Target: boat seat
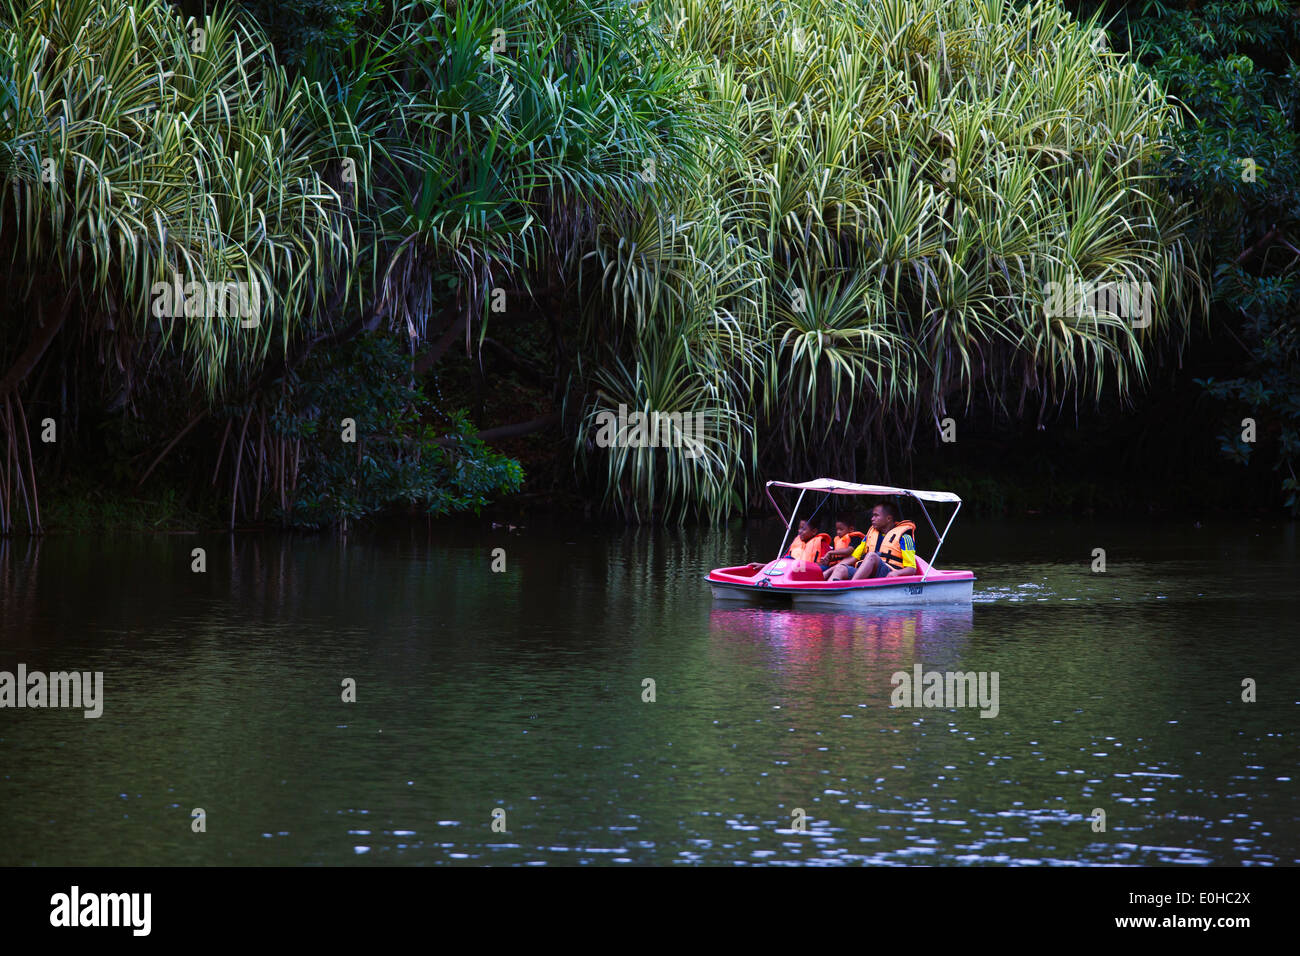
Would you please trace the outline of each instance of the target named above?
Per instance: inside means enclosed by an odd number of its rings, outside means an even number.
[[[816,564],[812,562],[802,561],[789,574],[790,581],[823,581],[822,569]]]

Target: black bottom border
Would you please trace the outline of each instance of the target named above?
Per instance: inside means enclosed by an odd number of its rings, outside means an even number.
[[[1274,934],[1292,924],[1297,897],[1297,868],[1074,868],[1066,867],[842,869],[682,867],[633,869],[575,868],[231,868],[0,868],[0,914],[9,940],[30,936],[124,943],[258,940],[339,945],[351,941],[374,943],[395,931],[446,930],[494,943],[513,933],[536,944],[557,930],[578,936],[603,930],[679,940],[678,932],[724,936],[734,942],[751,932],[765,945],[784,929],[804,935],[810,929],[922,945],[1030,940],[1042,943],[1045,928],[1057,937],[1165,940],[1180,946],[1194,938],[1229,946],[1263,930]],[[100,900],[86,904],[87,895],[149,893],[149,933],[140,935],[130,926],[54,926],[53,921],[69,922],[74,885],[82,914],[98,913]],[[137,896],[134,916],[142,923],[144,896]]]

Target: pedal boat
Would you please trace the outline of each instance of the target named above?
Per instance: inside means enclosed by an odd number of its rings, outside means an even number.
[[[975,575],[970,570],[940,570],[933,563],[962,503],[958,496],[948,492],[915,490],[845,482],[827,477],[799,483],[767,481],[767,495],[787,528],[778,554],[785,555],[800,504],[808,491],[830,494],[910,497],[917,502],[938,543],[928,562],[917,555],[917,575],[860,580],[826,581],[818,564],[780,557],[766,563],[713,569],[706,578],[715,599],[767,602],[773,600],[799,607],[841,607],[948,604],[971,604]],[[771,494],[772,486],[800,489],[799,499],[788,520]],[[957,505],[942,534],[938,532],[924,504],[928,502]]]

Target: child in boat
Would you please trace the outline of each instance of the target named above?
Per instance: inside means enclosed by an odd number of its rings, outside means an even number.
[[[831,545],[830,536],[817,530],[813,524],[806,520],[801,520],[799,526],[799,532],[797,537],[790,547],[787,555],[796,560],[807,561],[815,563],[820,561],[830,549]]]
[[[854,522],[850,516],[836,521],[835,526],[835,536],[832,543],[832,548],[818,563],[825,572],[831,564],[842,560],[851,556],[855,548],[860,544],[864,537],[863,533],[855,529]]]

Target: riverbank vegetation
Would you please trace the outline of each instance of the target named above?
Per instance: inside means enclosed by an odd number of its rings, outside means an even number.
[[[1214,418],[1222,455],[1245,466],[1260,457],[1275,476],[1272,498],[1280,487],[1285,508],[1300,515],[1300,483],[1296,480],[1300,452],[1300,10],[1286,0],[1179,2],[1116,5],[1110,31],[1119,48],[1140,63],[1178,105],[1184,119],[1160,165],[1172,191],[1195,205],[1194,235],[1211,285],[1210,340],[1230,352],[1231,360],[1195,382],[1220,403]]]
[[[1168,467],[1170,416],[1182,447],[1235,454],[1276,503],[1295,507],[1296,289],[1295,68],[1263,48],[1296,49],[1296,21],[1270,2],[1253,18],[1220,4],[1239,27],[1203,40],[1197,11],[1174,4],[1102,29],[1101,12],[1057,1],[583,0],[220,4],[208,11],[151,0],[0,0],[0,257],[8,290],[0,312],[0,533],[42,529],[41,492],[99,481],[130,501],[167,496],[170,514],[218,515],[224,525],[340,526],[386,512],[447,514],[528,493],[636,520],[721,519],[757,502],[764,478],[823,474],[924,484],[926,474],[970,483],[1045,480],[1118,434],[1149,442],[1141,467]],[[600,442],[598,423],[619,410],[676,416],[662,443]],[[1146,290],[1059,306],[1058,289]],[[1226,333],[1242,341],[1240,357],[1203,359]],[[1253,445],[1225,425],[1250,413],[1259,421]],[[1257,179],[1239,179],[1244,157],[1254,158]],[[1088,492],[1046,498],[1075,508]],[[1196,409],[1169,409],[1195,391]]]

